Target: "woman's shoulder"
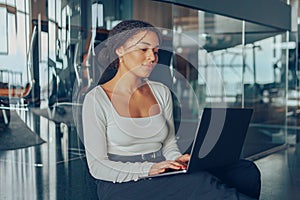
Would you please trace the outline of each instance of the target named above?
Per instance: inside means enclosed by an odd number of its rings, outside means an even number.
[[[148,83],[150,86],[157,99],[157,100],[161,102],[161,104],[165,104],[165,102],[169,101],[170,98],[171,100],[171,89],[167,87],[167,86],[160,82],[153,81],[149,81]]]
[[[106,95],[105,97],[105,92],[103,90],[100,85],[98,85],[96,86],[88,92],[85,96],[85,101],[89,101],[87,100],[92,101],[90,100],[95,101],[103,101],[101,102],[105,101]]]
[[[167,92],[171,90],[167,87],[167,86],[160,82],[148,80],[147,82],[148,82],[152,89],[164,92]]]

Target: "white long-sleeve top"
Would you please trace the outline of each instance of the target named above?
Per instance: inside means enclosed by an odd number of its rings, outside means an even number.
[[[156,115],[142,118],[132,118],[120,116],[113,106],[107,95],[101,86],[97,86],[86,95],[83,105],[83,114],[82,112],[84,141],[88,165],[90,172],[94,178],[114,182],[125,182],[138,179],[147,175],[151,167],[155,163],[147,162],[118,162],[109,160],[107,153],[128,156],[137,155],[155,152],[161,149],[164,157],[168,160],[174,160],[181,155],[176,142],[174,130],[172,99],[169,89],[164,85],[160,83],[151,81],[147,81],[160,107],[160,113]]]

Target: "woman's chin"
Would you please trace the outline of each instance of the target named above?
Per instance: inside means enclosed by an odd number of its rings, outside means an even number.
[[[144,78],[148,78],[150,75],[152,71],[152,69],[145,69],[147,70],[143,70],[140,74],[141,77]]]

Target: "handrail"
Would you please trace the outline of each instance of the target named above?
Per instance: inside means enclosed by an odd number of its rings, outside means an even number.
[[[92,80],[90,76],[89,70],[88,68],[92,66],[91,65],[89,62],[89,59],[92,53],[93,57],[95,54],[94,49],[94,45],[96,33],[96,30],[92,30],[92,34],[89,46],[87,53],[87,58],[85,62],[86,63],[84,63],[87,68],[87,80],[88,80],[87,83],[88,84],[87,87],[89,88],[91,86]]]
[[[27,54],[27,78],[28,82],[34,82],[33,78],[32,80],[33,74],[32,65],[31,60],[32,62],[32,51],[37,31],[37,27],[35,26],[34,26],[31,39],[29,48]]]
[[[78,82],[79,83],[77,83],[79,87],[80,85],[82,81],[82,80],[79,75],[79,73],[77,67],[78,66],[76,62],[76,59],[78,55],[79,43],[78,41],[75,47],[74,56],[73,66],[75,71],[76,78]]]

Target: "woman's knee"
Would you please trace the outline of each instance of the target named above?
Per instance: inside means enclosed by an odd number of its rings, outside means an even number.
[[[240,187],[244,190],[244,193],[254,198],[259,199],[261,188],[261,174],[259,169],[254,162],[246,160],[242,160],[242,166],[248,186]]]
[[[249,178],[250,178],[253,183],[253,184],[257,184],[259,183],[260,185],[261,179],[261,174],[259,169],[255,163],[251,161],[247,160],[241,160],[243,167],[247,173]]]

